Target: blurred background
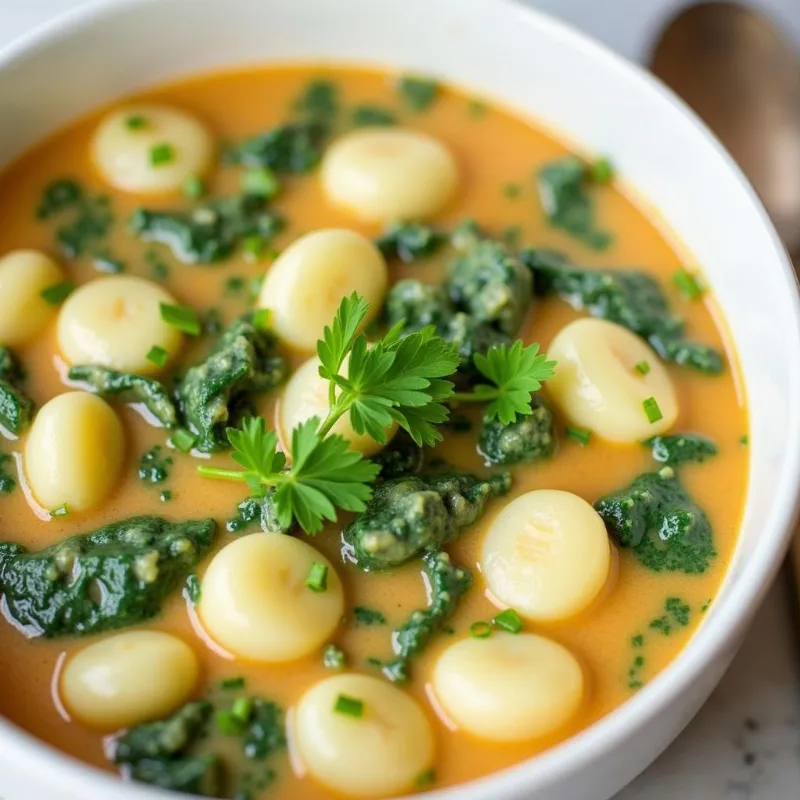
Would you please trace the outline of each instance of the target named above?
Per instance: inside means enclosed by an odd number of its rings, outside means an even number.
[[[686,0],[519,0],[563,19],[653,71],[688,101],[724,142],[755,185],[795,261],[800,266],[800,0],[749,0],[739,3]],[[671,748],[615,800],[798,800],[800,796],[800,598],[796,590],[800,573],[800,543],[762,608],[748,638],[727,675],[704,708]],[[81,4],[82,0],[0,0],[0,47],[44,21]]]

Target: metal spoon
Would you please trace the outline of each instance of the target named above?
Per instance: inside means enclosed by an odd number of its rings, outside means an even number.
[[[738,162],[759,194],[789,252],[794,255],[796,269],[800,271],[800,59],[770,22],[755,11],[731,2],[707,2],[692,7],[677,16],[668,26],[653,51],[651,70],[690,104],[717,135]],[[796,584],[800,591],[800,535],[798,531],[792,551]]]

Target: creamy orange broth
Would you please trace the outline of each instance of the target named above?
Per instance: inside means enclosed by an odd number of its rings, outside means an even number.
[[[554,737],[518,744],[493,744],[447,728],[427,699],[426,682],[438,653],[456,638],[466,636],[472,621],[490,619],[496,610],[486,597],[476,562],[481,536],[508,500],[493,500],[486,515],[449,549],[456,561],[474,570],[476,583],[461,604],[452,624],[455,634],[439,634],[414,666],[410,691],[424,704],[436,728],[436,785],[450,785],[513,765],[586,727],[631,697],[629,670],[638,654],[645,660],[636,677],[648,682],[676,656],[702,619],[702,608],[714,597],[735,548],[747,477],[747,450],[738,442],[748,426],[734,364],[716,379],[669,365],[682,410],[674,430],[699,432],[716,440],[721,452],[713,460],[681,469],[686,486],[711,519],[719,555],[705,575],[693,576],[649,573],[625,551],[615,554],[610,585],[591,608],[578,617],[549,626],[527,623],[527,628],[555,638],[578,656],[588,674],[588,692],[579,715]],[[405,116],[406,123],[437,136],[455,152],[463,175],[460,195],[438,222],[447,225],[470,215],[492,229],[520,224],[524,243],[556,247],[585,265],[641,266],[661,281],[676,309],[685,317],[690,337],[724,348],[712,299],[689,304],[672,289],[670,275],[683,263],[675,242],[622,191],[605,189],[598,202],[599,224],[615,234],[613,246],[596,254],[546,224],[532,180],[536,167],[568,150],[532,123],[490,106],[481,117],[470,114],[470,97],[447,89],[426,113]],[[141,454],[165,438],[130,408],[117,406],[126,427],[128,460],[119,487],[98,511],[44,522],[34,514],[21,490],[0,498],[0,537],[36,550],[98,525],[142,513],[163,514],[174,520],[209,515],[221,522],[217,549],[232,538],[223,527],[246,492],[244,486],[203,480],[195,475],[196,460],[178,453],[166,487],[175,495],[170,503],[159,502],[160,486],[145,485],[136,475]],[[283,121],[291,104],[309,79],[323,74],[338,81],[348,106],[360,102],[395,103],[385,74],[345,69],[269,68],[199,77],[147,93],[146,98],[175,104],[205,120],[220,140],[237,140]],[[101,735],[66,719],[55,690],[60,662],[87,641],[27,641],[11,626],[0,620],[0,711],[25,729],[84,761],[107,767]],[[56,177],[75,176],[93,191],[110,193],[118,221],[122,223],[143,199],[108,191],[88,160],[88,142],[100,116],[95,113],[37,146],[0,175],[0,255],[14,248],[37,248],[53,253],[52,227],[36,221],[34,212],[44,186]],[[511,498],[535,488],[567,489],[591,501],[654,467],[646,447],[610,445],[594,438],[585,449],[562,435],[556,456],[543,463],[516,469]],[[176,632],[191,642],[202,661],[203,688],[226,677],[245,675],[250,693],[272,698],[288,709],[309,685],[328,675],[319,655],[280,667],[229,661],[215,653],[196,631],[186,601],[177,593],[167,604],[162,615],[145,626]],[[246,297],[225,297],[225,281],[232,276],[260,276],[267,263],[250,263],[237,256],[218,266],[180,265],[162,245],[153,246],[171,269],[165,284],[181,304],[221,308],[226,323],[246,310]],[[340,566],[348,607],[359,604],[382,610],[392,627],[401,623],[409,611],[426,603],[417,562],[390,574],[366,574],[351,566]],[[316,174],[282,180],[284,190],[276,204],[290,224],[275,242],[279,249],[302,232],[338,225],[376,236],[378,228],[362,225],[325,202]],[[41,337],[17,352],[28,371],[27,388],[38,406],[65,388],[52,324]],[[354,669],[375,673],[365,659],[391,655],[390,626],[356,627],[345,623],[335,637]],[[579,314],[557,300],[536,302],[521,335],[546,347],[556,331]],[[641,652],[631,647],[631,636],[648,632],[648,622],[661,614],[668,596],[679,596],[692,607],[691,625],[666,637],[651,631]],[[278,779],[267,792],[275,800],[328,798],[331,792],[294,773],[287,759],[278,760]],[[127,273],[152,277],[144,255],[148,248],[117,225],[109,245],[127,263]],[[471,434],[450,437],[439,449],[447,460],[474,471],[482,471]],[[444,259],[438,258],[394,269],[392,277],[412,276],[436,282]],[[210,183],[210,196],[238,191],[238,170],[218,169]],[[339,524],[316,537],[313,544],[339,564]],[[80,283],[98,275],[89,262],[59,259],[71,278]],[[185,200],[173,197],[145,201],[151,207],[174,207]],[[182,363],[192,363],[208,345],[198,344],[186,349]],[[507,198],[501,190],[510,181],[523,187],[519,198]],[[274,394],[259,409],[270,415]],[[9,442],[1,450],[17,453],[19,443]],[[230,463],[224,454],[211,459],[222,466]]]

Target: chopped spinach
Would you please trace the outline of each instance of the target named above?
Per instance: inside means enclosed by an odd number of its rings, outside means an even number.
[[[294,103],[293,110],[300,116],[308,120],[314,120],[329,124],[334,122],[340,111],[339,88],[335,83],[329,80],[317,79],[308,83],[303,92]]]
[[[56,241],[67,257],[74,258],[92,254],[93,248],[107,236],[113,221],[109,198],[104,195],[91,196],[75,179],[59,179],[52,182],[45,187],[37,212],[38,220],[46,221],[58,216],[62,218],[68,216],[69,220],[56,229]]]
[[[287,742],[282,711],[275,703],[256,698],[253,703],[243,743],[245,756],[250,759],[263,760],[273,753],[285,748]]]
[[[702,574],[716,555],[710,522],[700,507],[696,504],[671,470],[664,470],[659,473],[645,473],[636,478],[628,487],[602,498],[595,503],[595,507],[612,535],[622,547],[631,548],[642,565],[653,571],[682,572],[688,574]]]
[[[244,194],[208,201],[188,211],[164,211],[141,208],[135,211],[130,222],[131,231],[144,241],[156,241],[168,245],[176,258],[186,263],[213,264],[226,259],[248,237],[257,236],[267,242],[283,228],[284,220],[279,214],[267,210],[265,197],[251,194]]]
[[[465,473],[445,473],[438,475],[398,478],[379,484],[367,506],[343,532],[345,556],[365,569],[385,569],[397,566],[426,551],[439,549],[478,519],[484,511],[489,499],[507,494],[511,485],[511,475],[506,473],[491,476],[484,480]]]
[[[0,542],[0,585],[6,617],[29,637],[50,637],[93,634],[138,624],[157,615],[163,600],[179,585],[185,574],[210,550],[216,528],[215,520],[210,519],[171,523],[156,516],[140,516],[106,525],[91,533],[72,537],[36,553],[30,553],[21,545]]]
[[[415,112],[421,112],[428,109],[438,97],[440,90],[439,84],[433,79],[418,76],[404,75],[399,78],[396,85],[397,91],[403,103],[411,110]]]
[[[281,125],[248,139],[228,152],[228,159],[234,163],[250,167],[267,167],[279,173],[292,173],[299,174],[308,172],[318,165],[321,159],[323,149],[329,135],[329,125],[315,119]]]
[[[352,124],[357,127],[368,126],[390,126],[396,124],[398,120],[396,115],[392,110],[372,104],[362,104],[355,107],[351,113]]]
[[[17,437],[28,425],[32,418],[34,407],[32,400],[23,392],[20,386],[24,373],[19,363],[9,349],[0,346],[0,425]]]
[[[138,475],[139,479],[146,483],[158,484],[166,481],[169,476],[169,469],[173,463],[172,456],[162,456],[162,446],[156,445],[143,454],[139,462]]]
[[[658,462],[673,467],[689,462],[700,462],[717,454],[718,448],[712,440],[695,434],[678,434],[670,435],[656,436],[643,443],[652,448],[652,457]]]
[[[256,494],[247,498],[238,504],[236,515],[227,521],[226,527],[229,532],[236,533],[241,533],[247,530],[252,524],[260,524],[262,530],[266,532],[273,532],[288,533],[290,530],[281,526],[271,498],[274,493],[274,488],[270,488],[262,494]]]
[[[556,444],[554,416],[552,411],[537,394],[531,398],[532,413],[528,415],[517,415],[515,421],[506,426],[498,419],[489,419],[484,416],[478,445],[478,451],[488,464],[505,465],[536,461],[549,457],[554,453]]]
[[[202,593],[202,585],[199,578],[195,572],[191,572],[187,576],[184,588],[185,595],[192,604],[195,607],[200,601]]]
[[[198,438],[195,446],[201,451],[206,452],[227,448],[226,427],[235,425],[245,408],[248,395],[268,390],[278,385],[286,375],[287,367],[285,361],[277,352],[277,341],[272,331],[255,325],[254,314],[246,314],[232,323],[223,334],[216,348],[204,361],[188,370],[177,391],[179,405],[186,425]]]
[[[16,481],[14,477],[6,472],[7,467],[9,467],[12,461],[12,457],[7,454],[0,454],[0,495],[9,494],[16,488]]]
[[[144,759],[123,770],[123,774],[127,775],[134,781],[147,784],[175,792],[207,797],[218,797],[221,790],[221,764],[217,756],[211,755],[189,756],[164,760],[156,760]]]
[[[469,571],[454,564],[447,553],[430,551],[424,554],[422,558],[428,576],[430,588],[430,602],[428,608],[413,611],[406,622],[396,631],[393,638],[396,655],[394,659],[384,665],[383,672],[391,681],[404,681],[408,679],[409,661],[423,650],[435,634],[443,629],[446,623],[453,615],[463,594],[469,589],[472,583],[472,576]]]
[[[527,249],[520,254],[520,259],[533,271],[535,291],[541,295],[556,294],[574,308],[586,310],[591,315],[620,324],[645,339],[662,358],[710,374],[719,374],[725,368],[721,354],[709,346],[685,340],[683,322],[671,314],[665,296],[657,281],[645,273],[637,270],[611,269],[584,269],[571,264],[565,256],[554,251],[542,249],[537,250]]]
[[[389,225],[380,238],[376,239],[376,245],[387,259],[398,259],[406,263],[411,263],[434,254],[447,239],[446,235],[425,224],[416,222],[404,222]]]
[[[355,606],[353,609],[353,615],[356,625],[361,626],[383,625],[387,623],[386,617],[379,611],[362,606]]]
[[[588,179],[586,165],[575,156],[569,156],[545,165],[539,170],[537,178],[541,202],[546,215],[551,225],[561,229],[573,237],[595,250],[604,250],[609,246],[613,238],[610,233],[598,227],[595,218],[594,201],[588,191]]]
[[[177,426],[177,411],[168,391],[158,380],[131,373],[123,373],[100,366],[88,365],[80,365],[70,368],[68,375],[70,380],[82,383],[91,391],[103,397],[111,397],[126,403],[140,404],[165,428],[171,430]]]
[[[667,636],[671,635],[676,629],[686,627],[690,624],[691,614],[691,607],[678,597],[670,597],[665,601],[664,610],[664,614],[651,620],[648,626],[651,630],[659,631],[662,635]]]
[[[424,461],[424,452],[405,431],[400,430],[388,445],[388,446],[370,459],[381,467],[378,477],[381,480],[387,480],[404,476],[415,475],[421,471]]]

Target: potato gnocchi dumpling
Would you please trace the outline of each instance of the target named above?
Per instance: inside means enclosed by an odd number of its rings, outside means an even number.
[[[114,410],[101,398],[85,392],[69,392],[56,396],[45,404],[36,415],[24,445],[24,470],[29,487],[36,501],[45,509],[51,511],[65,507],[67,512],[85,511],[96,506],[107,497],[117,482],[123,465],[125,452],[125,439],[122,425]]]
[[[325,192],[331,203],[348,211],[361,220],[373,222],[428,218],[440,212],[452,197],[458,184],[458,168],[454,156],[442,142],[421,131],[397,128],[376,128],[355,131],[344,135],[331,145],[322,161],[322,179]]]
[[[555,732],[572,718],[580,707],[584,694],[584,677],[582,668],[575,657],[562,645],[539,635],[496,632],[487,638],[467,638],[449,646],[438,659],[433,669],[433,691],[446,716],[461,728],[478,737],[500,742],[523,741]]]
[[[294,727],[297,747],[303,765],[314,778],[334,791],[353,796],[375,798],[412,790],[415,782],[433,763],[434,741],[431,725],[420,705],[404,691],[380,678],[354,674],[345,674],[323,679],[302,696],[295,710]]]
[[[258,300],[258,306],[272,311],[272,324],[278,336],[291,346],[303,351],[313,351],[326,326],[334,317],[342,299],[357,291],[370,305],[363,327],[379,313],[388,285],[388,270],[383,256],[370,240],[358,233],[344,229],[325,229],[306,234],[295,241],[280,255],[268,270]]]
[[[261,533],[247,536],[227,544],[213,558],[203,578],[199,613],[203,626],[211,638],[233,655],[260,662],[286,662],[306,656],[321,648],[338,626],[344,611],[343,587],[335,569],[328,560],[307,543],[292,536],[276,533]],[[322,564],[326,569],[325,591],[315,591],[306,584],[314,564]]]
[[[58,342],[62,355],[70,365],[88,364],[145,375],[153,374],[166,365],[181,347],[183,336],[179,330],[162,319],[160,304],[174,305],[176,301],[169,292],[152,282],[142,278],[124,275],[99,278],[83,285],[71,294],[61,309],[58,320]],[[165,365],[158,365],[146,357],[154,346],[162,348],[166,353]]]
[[[96,167],[105,181],[116,189],[133,194],[166,194],[180,191],[187,178],[201,175],[209,169],[214,151],[214,140],[207,128],[192,115],[169,106],[148,104],[128,106],[109,113],[100,123],[95,131],[91,146],[92,157]]]
[[[560,620],[579,613],[591,604],[606,583],[610,567],[610,545],[603,520],[590,504],[575,494],[557,490],[535,490],[518,497],[504,508],[493,521],[482,543],[480,557],[481,570],[492,596],[503,605],[512,607],[525,617],[542,622]]]
[[[634,443],[669,430],[676,421],[679,411],[678,400],[669,375],[656,354],[643,340],[620,325],[599,319],[583,318],[566,325],[555,337],[548,348],[548,356],[557,362],[554,377],[547,382],[548,391],[566,417],[574,424],[588,429],[605,439],[620,443]],[[652,421],[643,405],[652,397],[656,402],[662,418]]]
[[[170,714],[186,700],[196,685],[199,673],[198,660],[192,648],[181,639],[161,631],[138,630],[120,633],[90,644],[68,660],[61,674],[60,697],[69,713],[84,724],[103,731],[113,731]]]
[[[320,360],[315,357],[305,362],[292,374],[283,391],[280,401],[276,407],[276,426],[284,448],[288,452],[291,441],[291,433],[297,425],[314,416],[323,421],[329,411],[328,396],[329,382],[319,375]],[[334,425],[330,432],[338,434],[349,441],[351,448],[368,457],[376,453],[385,446],[367,434],[357,434],[351,425],[349,413],[339,419]],[[397,432],[396,422],[388,432],[387,442]],[[346,375],[347,363],[342,367],[342,374]]]
[[[13,347],[25,343],[34,337],[55,314],[56,308],[42,297],[43,291],[64,281],[64,274],[58,265],[44,253],[33,250],[15,250],[0,258],[0,345]]]

